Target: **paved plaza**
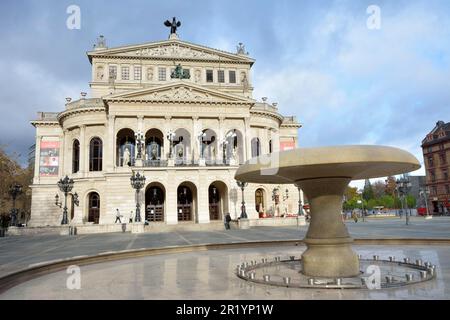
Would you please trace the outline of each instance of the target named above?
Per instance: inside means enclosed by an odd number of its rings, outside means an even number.
[[[0,277],[26,267],[31,264],[58,259],[86,255],[94,255],[104,252],[146,248],[155,248],[171,246],[182,246],[186,245],[257,241],[288,240],[303,239],[309,225],[297,227],[256,227],[246,230],[200,231],[193,232],[181,231],[166,233],[145,233],[141,234],[119,233],[96,234],[73,236],[43,235],[27,236],[13,236],[0,239]],[[450,238],[450,217],[435,217],[429,221],[421,217],[413,217],[407,227],[404,218],[368,218],[365,223],[361,220],[357,223],[348,220],[346,224],[352,237],[356,239],[433,239]]]

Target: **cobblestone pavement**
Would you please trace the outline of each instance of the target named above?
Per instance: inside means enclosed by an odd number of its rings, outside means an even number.
[[[223,243],[269,240],[302,239],[306,234],[307,226],[294,227],[256,227],[246,230],[200,231],[181,231],[166,233],[146,233],[142,234],[120,233],[97,234],[72,236],[44,235],[26,236],[13,236],[0,239],[0,276],[25,268],[34,263],[83,255],[92,255],[108,251],[116,251],[129,249],[150,248],[196,244]],[[419,217],[415,217],[410,220],[410,225],[405,225],[405,219],[395,218],[372,218],[356,223],[347,220],[346,224],[352,237],[357,238],[450,238],[450,217],[435,217],[429,221]]]

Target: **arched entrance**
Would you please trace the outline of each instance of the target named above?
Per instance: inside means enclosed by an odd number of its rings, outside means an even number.
[[[264,215],[265,211],[265,194],[264,189],[260,188],[258,188],[255,192],[255,208],[261,218]]]
[[[89,194],[88,199],[88,222],[94,222],[92,223],[97,224],[99,223],[100,213],[100,198],[98,194],[99,193],[93,192]]]
[[[196,193],[196,188],[194,184],[190,182],[182,182],[177,189],[177,207],[178,221],[195,221],[196,209],[197,202],[196,199],[197,194]]]
[[[151,222],[160,222],[164,221],[164,215],[165,193],[165,189],[161,184],[157,183],[150,183],[147,187],[145,194],[145,220]]]
[[[223,218],[224,214],[228,213],[228,192],[226,184],[220,181],[216,181],[211,183],[208,189],[209,201],[209,212],[210,220],[220,220]]]

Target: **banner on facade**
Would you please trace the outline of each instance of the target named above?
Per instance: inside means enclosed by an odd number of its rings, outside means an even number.
[[[281,141],[280,144],[280,151],[285,151],[295,149],[295,142],[293,141]]]
[[[59,164],[59,153],[60,141],[41,141],[40,146],[40,176],[58,176]]]

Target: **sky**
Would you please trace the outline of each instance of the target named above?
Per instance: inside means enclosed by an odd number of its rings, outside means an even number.
[[[86,55],[100,34],[104,35],[109,47],[142,43],[167,39],[169,31],[162,22],[175,16],[183,23],[177,32],[182,40],[232,52],[236,52],[236,45],[241,41],[252,58],[256,59],[253,69],[254,98],[268,97],[269,102],[278,102],[279,111],[285,115],[295,115],[303,126],[299,131],[299,147],[307,147],[350,144],[375,144],[399,147],[411,152],[423,164],[421,141],[439,120],[450,121],[450,1],[379,0],[327,1],[267,1],[166,0],[162,1],[145,0],[109,1],[1,0],[0,5],[0,111],[0,144],[6,147],[9,153],[16,153],[22,163],[26,163],[28,149],[34,142],[34,128],[29,124],[38,111],[63,111],[66,96],[78,98],[82,91],[89,92],[90,64]],[[70,15],[66,9],[72,5],[78,6],[81,12],[80,29],[68,29],[66,22]],[[423,168],[411,174],[425,174]],[[367,8],[374,5],[377,13]]]

